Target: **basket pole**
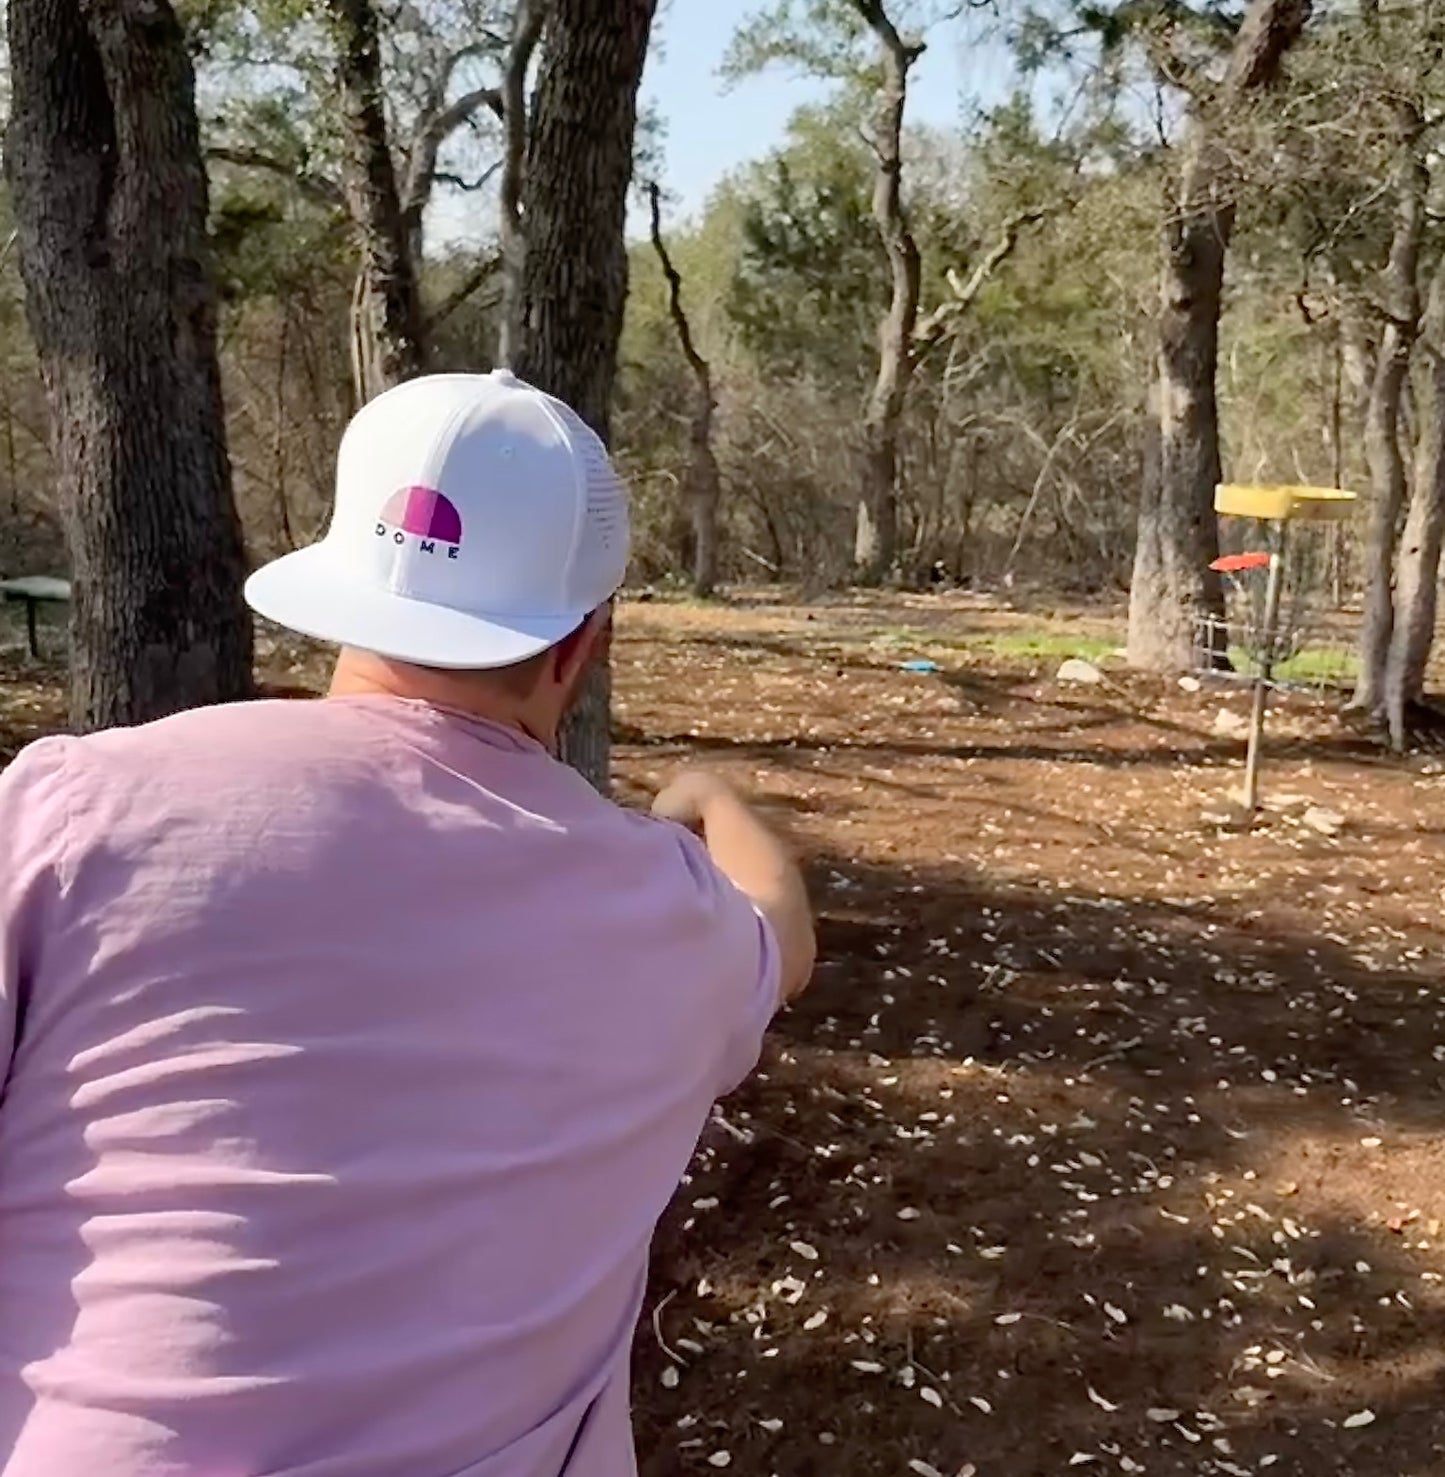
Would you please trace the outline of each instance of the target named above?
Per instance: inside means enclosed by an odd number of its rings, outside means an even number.
[[[1272,682],[1275,652],[1275,637],[1281,593],[1283,567],[1288,525],[1280,523],[1277,546],[1271,555],[1262,627],[1259,670],[1255,680],[1247,748],[1243,798],[1245,809],[1252,812],[1258,809],[1258,790],[1259,768],[1266,716],[1268,693]]]

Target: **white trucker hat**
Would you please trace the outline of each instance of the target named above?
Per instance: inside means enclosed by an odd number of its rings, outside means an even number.
[[[524,661],[571,634],[622,585],[630,552],[627,496],[599,437],[568,407],[503,370],[485,375],[443,375],[414,379],[382,394],[358,412],[345,433],[338,457],[336,504],[323,541],[264,566],[247,581],[246,599],[258,614],[300,633],[421,666],[458,670],[498,668]]]

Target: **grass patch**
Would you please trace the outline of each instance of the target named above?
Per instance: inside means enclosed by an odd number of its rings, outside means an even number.
[[[1106,635],[1036,629],[1030,630],[977,632],[950,634],[936,629],[891,628],[872,632],[865,639],[867,645],[910,656],[935,652],[945,652],[987,656],[1001,661],[1025,664],[1076,658],[1097,662],[1109,656],[1123,644],[1121,639]]]
[[[1111,655],[1123,643],[1113,637],[1075,633],[1044,631],[993,632],[973,639],[969,644],[974,650],[983,650],[1002,660],[1032,661],[1075,658],[1097,662]]]
[[[1354,653],[1321,647],[1306,647],[1275,667],[1274,678],[1278,681],[1320,685],[1352,683],[1358,677],[1358,658]],[[1242,648],[1230,648],[1229,657],[1238,673],[1253,676],[1259,669],[1254,655]]]

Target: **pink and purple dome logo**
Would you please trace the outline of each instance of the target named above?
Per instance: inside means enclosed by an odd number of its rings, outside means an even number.
[[[454,504],[438,490],[414,484],[393,494],[382,508],[376,528],[377,537],[389,537],[397,544],[404,544],[408,535],[419,540],[421,552],[436,553],[439,544],[448,546],[446,557],[456,559],[462,539],[462,521]]]

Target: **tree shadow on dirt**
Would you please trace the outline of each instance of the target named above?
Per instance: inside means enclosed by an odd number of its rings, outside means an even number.
[[[985,719],[1027,714],[1023,730],[1035,739],[1057,734],[1074,738],[1092,731],[1136,726],[1148,734],[1170,735],[1180,740],[1174,754],[1238,756],[1241,741],[1236,737],[1221,739],[1210,731],[1210,714],[1216,705],[1247,702],[1247,688],[1208,690],[1198,699],[1199,713],[1184,720],[1168,711],[1164,703],[1180,698],[1170,681],[1131,672],[1115,673],[1098,688],[1050,684],[1046,667],[1023,671],[1013,664],[980,665],[981,652],[964,648],[957,663],[944,660],[933,673],[901,676],[902,659],[896,652],[858,651],[858,638],[832,631],[825,635],[767,636],[753,633],[677,635],[669,643],[668,658],[685,665],[693,654],[744,670],[776,670],[801,663],[817,675],[906,681],[915,685],[923,706],[914,716],[922,720],[965,716]],[[1276,753],[1388,763],[1378,735],[1345,721],[1326,733],[1316,733],[1305,741],[1275,734],[1272,746]],[[1074,757],[1122,765],[1166,761],[1172,756],[1155,743],[1087,750],[1076,743]],[[943,748],[935,752],[947,757],[1072,757],[1061,749],[983,746],[978,752]],[[914,744],[865,741],[841,745],[914,756],[929,751]],[[623,728],[623,741],[664,745],[695,740],[697,736],[647,735]],[[925,706],[931,696],[942,700],[936,708]],[[1276,699],[1276,707],[1291,701],[1286,694]],[[780,742],[799,747],[793,736]]]
[[[998,740],[951,744],[925,740],[822,739],[750,740],[722,734],[645,733],[633,726],[620,722],[613,731],[616,741],[641,748],[714,757],[724,755],[747,762],[770,762],[784,767],[815,754],[866,755],[880,763],[949,760],[1075,762],[1103,768],[1172,767],[1184,758],[1202,763],[1236,762],[1241,756],[1241,740],[1202,738],[1195,730],[1180,730],[1193,740],[1173,749],[1156,743],[1096,745],[1030,741],[1027,731],[1021,740],[1005,736]],[[1272,738],[1270,752],[1272,759],[1360,762],[1353,739],[1329,736],[1304,739]],[[1074,736],[1081,731],[1077,719],[1058,727]],[[1125,720],[1116,712],[1109,720],[1100,719],[1099,728]],[[920,719],[940,715],[919,714]]]
[[[1312,1095],[1336,1104],[1343,1094],[1357,1111],[1407,1127],[1445,1127],[1445,974],[1437,956],[1405,966],[1372,967],[1340,938],[1241,925],[1234,913],[1218,906],[1072,891],[1066,896],[1032,887],[990,888],[960,866],[900,871],[832,858],[815,863],[812,884],[822,906],[823,986],[778,1020],[778,1033],[801,1044],[816,1041],[819,1029],[887,1056],[914,1054],[919,1018],[938,1031],[948,1024],[981,1060],[1081,1071],[1107,1053],[1111,1070],[1145,1081],[1166,1074],[1172,1091],[1208,1090],[1227,1077],[1238,1087],[1290,1096],[1293,1112],[1308,1112]],[[910,991],[911,1010],[874,1017],[880,977],[890,974]]]
[[[1422,1243],[1440,1244],[1427,1214],[1390,1223],[1390,1155],[1421,1154],[1427,1183],[1442,1120],[1436,969],[1368,971],[1344,947],[1316,937],[1246,936],[1209,909],[987,888],[963,869],[895,872],[832,857],[818,868],[825,959],[814,992],[779,1020],[758,1078],[724,1106],[657,1241],[652,1317],[638,1333],[639,1440],[644,1477],[699,1469],[725,1450],[738,1470],[790,1474],[935,1472],[1022,1477],[1063,1472],[1354,1474],[1377,1477],[1445,1470],[1445,1298]]]

